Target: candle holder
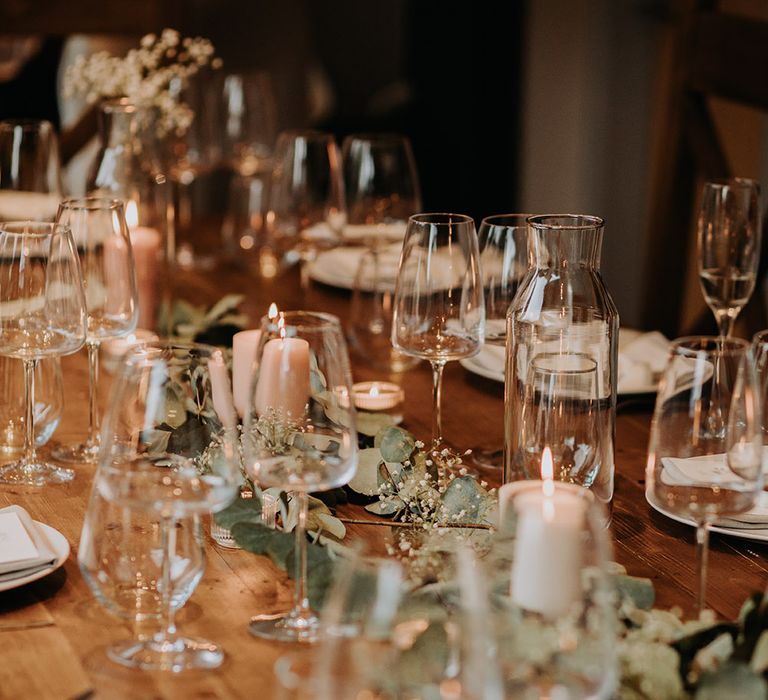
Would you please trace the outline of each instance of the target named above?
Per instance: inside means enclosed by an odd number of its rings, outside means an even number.
[[[379,381],[356,382],[351,389],[356,410],[373,413],[385,413],[391,417],[395,423],[400,423],[403,418],[404,391],[398,384]]]
[[[500,492],[501,523],[486,561],[488,580],[493,581],[495,594],[491,598],[497,654],[504,687],[504,697],[552,697],[555,689],[566,697],[611,698],[618,679],[615,629],[615,595],[608,569],[612,554],[609,536],[603,525],[605,517],[604,509],[592,492],[582,487],[552,480],[550,455],[549,478],[506,484]]]

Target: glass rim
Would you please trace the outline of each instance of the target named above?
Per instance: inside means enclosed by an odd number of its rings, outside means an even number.
[[[278,316],[271,318],[265,314],[261,319],[261,328],[271,332],[277,329],[277,322],[282,317],[285,321],[285,326],[299,330],[316,330],[325,326],[331,327],[341,330],[342,326],[340,318],[333,314],[326,312],[302,310],[288,310],[286,311],[278,311]],[[298,320],[289,322],[289,318]]]
[[[727,338],[716,336],[695,335],[681,337],[672,341],[670,347],[670,356],[677,355],[695,357],[703,353],[717,353],[721,355],[732,356],[740,355],[751,350],[752,344],[745,339],[733,337]]]
[[[58,235],[72,235],[71,231],[71,227],[67,224],[56,222],[28,220],[23,220],[19,221],[8,221],[0,222],[0,233],[5,235],[35,238],[43,238]],[[25,229],[36,228],[41,230],[24,230],[14,231],[9,229],[17,227]]]
[[[48,119],[24,118],[7,118],[0,121],[0,131],[12,131],[20,127],[23,131],[30,132],[40,130],[55,134],[54,124]]]
[[[100,102],[99,107],[102,112],[125,111],[123,112],[130,113],[135,112],[139,110],[139,106],[134,101],[127,97],[111,97]]]
[[[481,221],[481,228],[485,226],[493,228],[527,228],[529,219],[534,215],[522,213],[506,213],[504,214],[497,214],[484,217]]]
[[[768,342],[768,328],[756,332],[752,337],[752,344],[762,344]]]
[[[335,142],[333,134],[322,130],[307,128],[299,128],[295,129],[289,129],[281,131],[276,141],[283,141],[287,140],[294,141],[298,139]]]
[[[434,212],[432,213],[419,213],[411,215],[408,220],[409,224],[432,225],[461,224],[474,224],[474,219],[468,215],[448,212]],[[440,218],[445,220],[431,220]]]
[[[63,199],[59,204],[59,211],[64,209],[88,211],[106,211],[121,208],[125,209],[125,204],[124,200],[113,197],[91,195],[83,197],[75,197]]]
[[[139,342],[128,347],[122,357],[123,366],[132,365],[147,359],[147,355],[146,350],[154,350],[159,352],[180,350],[188,352],[194,351],[203,356],[210,357],[214,357],[219,356],[224,358],[224,354],[221,349],[208,344],[186,341],[178,341],[166,339],[158,339]]]
[[[542,214],[530,216],[527,221],[529,226],[537,230],[547,230],[576,231],[588,229],[602,228],[605,222],[603,218],[595,215],[583,214],[564,213],[562,214]],[[567,223],[569,219],[571,223]]]
[[[752,178],[740,177],[733,177],[729,178],[715,178],[708,180],[704,183],[704,189],[710,188],[719,190],[729,188],[750,189],[754,189],[759,192],[760,188],[760,184],[758,180]]]
[[[387,143],[392,142],[410,145],[410,140],[407,135],[394,132],[355,132],[344,137],[343,141],[344,145],[356,141],[369,141],[375,143]]]
[[[535,370],[552,375],[574,376],[587,375],[597,371],[597,362],[590,354],[577,352],[567,353],[550,352],[552,353],[541,353],[531,358],[531,364]],[[576,358],[589,364],[582,368],[575,367],[571,368],[541,367],[538,363],[542,360],[549,360],[556,358]]]

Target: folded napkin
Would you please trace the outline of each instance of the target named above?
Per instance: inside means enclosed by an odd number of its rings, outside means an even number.
[[[743,479],[732,471],[728,464],[725,453],[686,458],[662,458],[661,481],[666,484],[686,486],[698,483],[711,484],[736,484]],[[718,527],[741,529],[768,529],[768,493],[761,491],[755,506],[745,513],[719,518],[715,523]],[[764,446],[762,450],[762,462],[764,471],[768,463],[768,447]]]
[[[0,190],[0,220],[9,221],[54,221],[61,197],[56,194],[9,190]]]
[[[46,537],[23,508],[15,505],[0,509],[0,582],[11,580],[29,575],[49,567],[56,561],[56,555]]]
[[[619,347],[618,378],[619,390],[630,391],[642,390],[657,386],[660,375],[664,371],[668,357],[670,343],[661,333],[654,331],[635,336],[623,343],[620,333]]]
[[[342,238],[350,242],[355,242],[359,243],[368,240],[401,241],[405,236],[407,225],[405,221],[398,222],[375,224],[368,224],[346,225],[342,231]]]
[[[362,256],[366,253],[366,249],[359,247],[338,247],[320,254],[310,267],[311,274],[317,275],[320,280],[326,282],[333,280],[346,287],[352,287],[357,274]],[[399,243],[380,249],[379,254],[379,274],[381,279],[385,281],[390,280],[393,287],[397,276],[401,247]]]

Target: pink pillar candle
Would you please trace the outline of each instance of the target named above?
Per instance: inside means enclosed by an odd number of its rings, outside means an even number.
[[[161,251],[161,237],[159,232],[153,228],[143,227],[136,227],[130,231],[130,235],[136,272],[136,278],[139,307],[139,315],[138,326],[144,328],[153,328],[155,319],[157,298],[157,282]]]
[[[228,368],[222,356],[218,354],[212,356],[208,362],[208,366],[211,388],[213,406],[223,426],[228,429],[236,427],[237,420],[233,403],[232,392]]]
[[[261,330],[246,330],[234,334],[233,339],[233,374],[232,372],[234,402],[236,410],[241,418],[245,417],[247,411],[253,365],[261,337]]]
[[[298,420],[304,415],[310,394],[310,364],[309,345],[307,341],[299,338],[271,339],[265,344],[261,360],[255,398],[255,408],[258,415],[263,416],[271,409],[282,413],[287,417]]]

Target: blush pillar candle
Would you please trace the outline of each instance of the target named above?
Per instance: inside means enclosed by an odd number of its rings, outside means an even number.
[[[224,428],[235,428],[237,424],[237,419],[234,408],[229,373],[226,363],[220,354],[215,354],[208,361],[208,368],[211,386],[212,402]]]
[[[139,306],[139,327],[151,329],[154,325],[156,312],[158,272],[161,252],[161,236],[157,230],[146,227],[137,227],[130,230],[130,236],[136,272],[137,291]]]
[[[539,613],[550,620],[566,613],[572,604],[581,596],[582,540],[587,500],[569,489],[560,489],[552,477],[552,457],[549,448],[545,448],[542,458],[542,489],[526,489],[517,495],[512,505],[517,512],[517,524],[511,586],[511,595],[514,603],[526,610]]]
[[[261,337],[261,330],[245,330],[233,335],[233,371],[232,375],[234,404],[240,417],[244,418],[247,411],[252,369]]]
[[[265,415],[269,409],[279,411],[296,420],[304,415],[310,394],[310,366],[309,343],[305,340],[298,338],[281,338],[270,340],[265,344],[261,360],[255,399],[255,409],[259,416]]]

